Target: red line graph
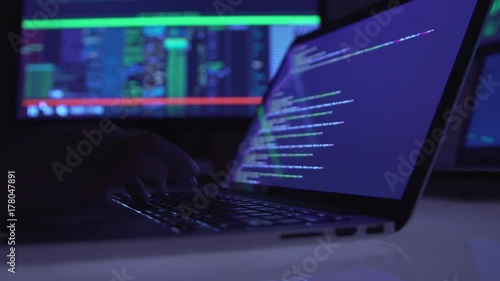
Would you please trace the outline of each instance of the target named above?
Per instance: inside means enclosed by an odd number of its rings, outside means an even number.
[[[262,97],[184,97],[180,98],[103,98],[81,99],[27,99],[23,101],[23,106],[37,106],[41,104],[45,104],[48,106],[56,106],[60,105],[73,106],[140,106],[169,105],[195,106],[206,105],[258,105],[262,102]]]

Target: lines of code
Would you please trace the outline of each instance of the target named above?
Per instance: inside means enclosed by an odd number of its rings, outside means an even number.
[[[330,91],[324,92],[313,92],[309,81],[314,81],[314,76],[330,65],[343,62],[396,45],[402,44],[433,33],[434,29],[408,35],[403,37],[378,44],[359,50],[348,48],[332,50],[330,46],[326,49],[313,45],[300,45],[295,47],[286,59],[286,63],[280,71],[272,88],[265,101],[263,107],[258,108],[258,118],[252,129],[253,134],[248,137],[250,143],[248,148],[242,152],[242,161],[234,173],[233,179],[237,182],[251,184],[261,184],[267,182],[271,179],[306,179],[306,174],[311,175],[309,171],[316,173],[326,169],[325,162],[318,161],[322,155],[328,154],[335,149],[343,149],[335,145],[335,139],[325,138],[326,135],[335,135],[335,131],[342,133],[350,132],[348,128],[350,120],[345,113],[355,110],[356,102],[353,94],[346,88],[334,88],[335,84],[330,84],[325,81],[315,81],[330,86]]]
[[[301,171],[310,170],[324,170],[323,165],[311,165],[303,164],[306,158],[313,159],[315,155],[325,149],[331,149],[336,145],[332,143],[319,143],[318,137],[322,136],[324,128],[344,125],[344,120],[340,120],[328,122],[322,122],[322,120],[334,120],[335,106],[347,106],[354,101],[353,99],[341,100],[343,94],[340,90],[303,97],[297,97],[289,93],[291,81],[287,80],[283,83],[279,83],[279,87],[275,87],[268,98],[269,102],[266,105],[267,110],[260,108],[258,112],[260,125],[253,138],[250,146],[245,152],[244,160],[234,178],[239,182],[253,184],[260,183],[261,178],[277,178],[300,179],[304,177]],[[264,172],[268,170],[274,172]]]
[[[411,40],[418,38],[418,37],[427,35],[435,31],[433,28],[429,30],[410,35],[394,40],[393,40],[380,44],[364,49],[360,50],[342,49],[332,53],[338,55],[343,54],[347,52],[347,54],[331,58],[330,59],[331,55],[326,55],[316,58],[316,54],[312,55],[312,59],[310,53],[315,51],[315,48],[307,48],[306,50],[299,54],[299,57],[295,59],[298,64],[293,71],[294,73],[306,71],[311,70],[315,68],[321,67],[344,60],[348,60],[360,55],[393,45],[394,44],[399,44]]]

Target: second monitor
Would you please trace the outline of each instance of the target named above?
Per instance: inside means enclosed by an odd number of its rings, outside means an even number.
[[[23,119],[67,119],[101,117],[118,118],[126,106],[131,118],[249,117],[253,115],[270,80],[276,71],[289,45],[295,37],[309,32],[317,28],[320,22],[315,1],[288,1],[286,5],[260,3],[266,1],[204,1],[194,0],[178,2],[141,1],[141,6],[136,2],[109,1],[93,2],[67,1],[59,7],[59,13],[52,18],[40,20],[35,15],[38,1],[24,0],[23,43],[21,49],[17,117]]]

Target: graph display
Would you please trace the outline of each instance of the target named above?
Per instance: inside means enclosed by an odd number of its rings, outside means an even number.
[[[256,107],[261,101],[269,81],[276,72],[287,49],[296,36],[310,32],[318,27],[320,20],[316,13],[316,5],[302,1],[292,1],[286,5],[273,4],[260,6],[263,1],[156,1],[151,0],[137,1],[54,1],[52,6],[43,6],[49,19],[39,19],[37,15],[41,7],[39,1],[27,1],[25,12],[27,16],[22,24],[21,68],[19,88],[20,118],[82,118],[100,116],[116,118],[126,109],[131,118],[163,118],[242,117],[253,116]]]

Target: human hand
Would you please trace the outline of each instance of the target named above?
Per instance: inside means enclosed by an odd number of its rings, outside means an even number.
[[[128,130],[120,128],[111,122],[102,128],[102,124],[59,128],[48,128],[30,129],[10,134],[11,139],[8,144],[7,162],[6,170],[16,170],[16,193],[18,210],[26,216],[64,213],[89,205],[104,197],[108,191],[124,188],[135,200],[146,200],[148,189],[166,191],[168,178],[179,185],[193,187],[197,184],[196,177],[199,171],[198,167],[188,154],[173,144],[152,133],[142,130]]]

